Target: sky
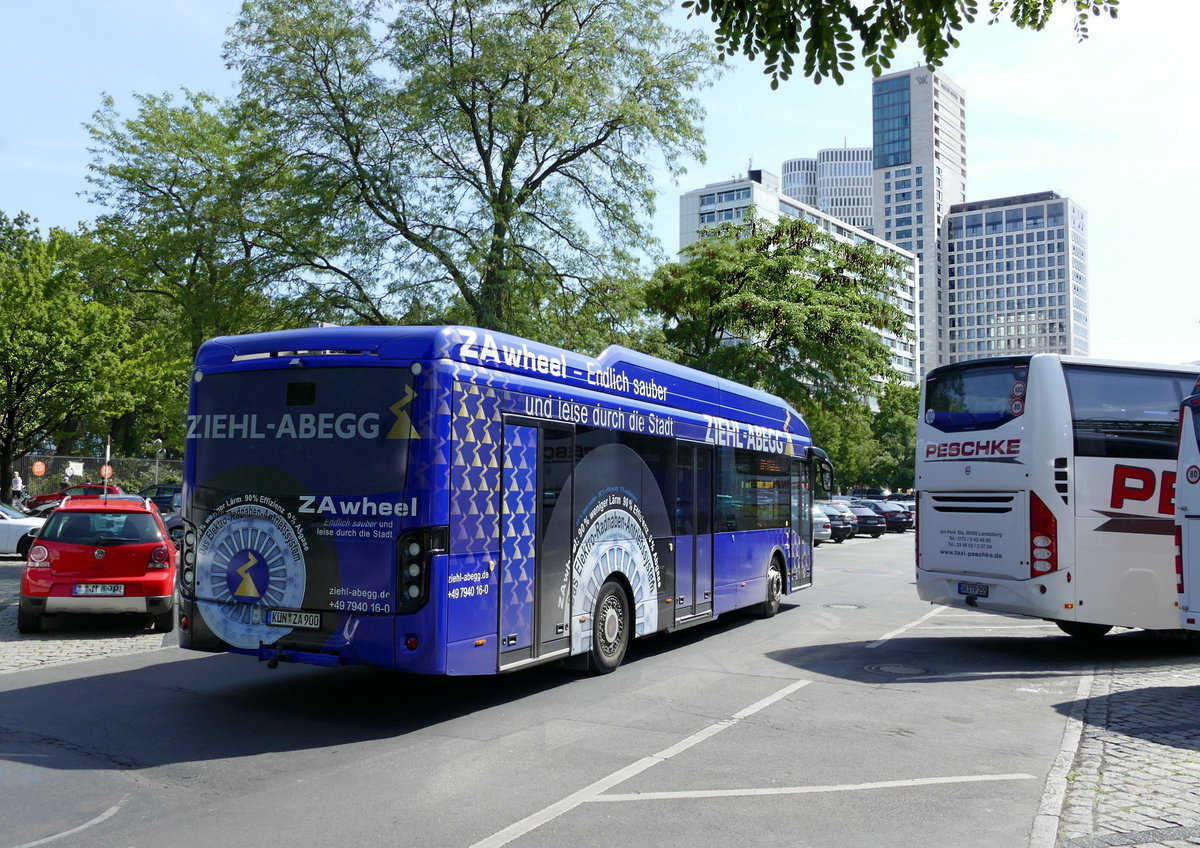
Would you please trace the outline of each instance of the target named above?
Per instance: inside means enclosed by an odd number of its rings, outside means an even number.
[[[1046,32],[1022,31],[1007,21],[988,26],[985,15],[965,31],[941,70],[966,93],[969,202],[1050,190],[1072,199],[1088,212],[1091,354],[1098,357],[1164,362],[1200,361],[1200,280],[1193,264],[1179,258],[1193,245],[1187,229],[1200,187],[1200,110],[1193,83],[1200,3],[1195,0],[1124,0],[1118,19],[1093,19],[1088,40],[1076,41],[1069,7],[1058,7]],[[0,65],[0,211],[11,217],[24,210],[45,227],[73,229],[99,212],[85,197],[89,139],[84,126],[109,94],[124,118],[136,114],[135,94],[177,93],[183,88],[229,96],[237,81],[221,60],[222,45],[241,0],[57,0],[52,5],[25,0],[0,0],[0,30],[5,36]],[[661,180],[653,226],[666,251],[673,254],[679,247],[678,195],[705,185],[742,176],[750,166],[781,174],[783,161],[839,146],[865,147],[871,145],[871,75],[859,68],[841,85],[795,77],[772,91],[760,65],[738,59],[723,79],[699,94],[705,108],[706,161],[690,163],[679,181]],[[893,71],[918,65],[919,51],[906,45],[899,49]]]

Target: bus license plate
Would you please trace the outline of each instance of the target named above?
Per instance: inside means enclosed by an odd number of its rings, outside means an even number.
[[[319,613],[282,610],[268,610],[266,622],[269,625],[310,629],[319,629],[321,625],[321,618]]]
[[[985,584],[959,582],[958,589],[959,594],[987,598],[989,593],[989,586]]]
[[[121,584],[74,584],[73,589],[73,595],[78,596],[123,596],[125,587]]]

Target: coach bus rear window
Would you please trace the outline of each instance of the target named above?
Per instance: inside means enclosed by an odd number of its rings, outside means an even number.
[[[969,363],[937,369],[926,378],[924,421],[941,432],[958,432],[993,429],[1024,413],[1028,359],[1008,359],[997,363]]]
[[[1179,407],[1183,399],[1191,393],[1195,382],[1194,375],[1101,367],[1063,366],[1070,400],[1076,454],[1080,456],[1137,458],[1174,460],[1177,452]]]

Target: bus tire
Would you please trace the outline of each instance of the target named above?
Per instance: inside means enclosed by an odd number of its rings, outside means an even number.
[[[619,581],[609,580],[602,585],[594,609],[591,657],[591,666],[596,674],[606,674],[615,670],[622,662],[630,641],[632,626],[632,618],[628,595]]]
[[[766,597],[760,608],[760,615],[764,618],[771,618],[777,614],[781,605],[784,585],[783,570],[779,560],[774,557],[767,572],[766,589]]]
[[[1107,625],[1083,622],[1055,621],[1056,625],[1066,634],[1079,639],[1100,639],[1112,629],[1112,625]]]

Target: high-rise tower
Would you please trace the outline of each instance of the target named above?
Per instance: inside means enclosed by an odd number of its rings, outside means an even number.
[[[918,348],[921,374],[948,360],[948,299],[945,285],[945,250],[940,236],[943,220],[952,206],[966,201],[966,109],[963,91],[945,75],[926,66],[878,77],[873,83],[873,201],[872,230],[875,235],[917,255],[920,269],[918,302],[920,313]]]

